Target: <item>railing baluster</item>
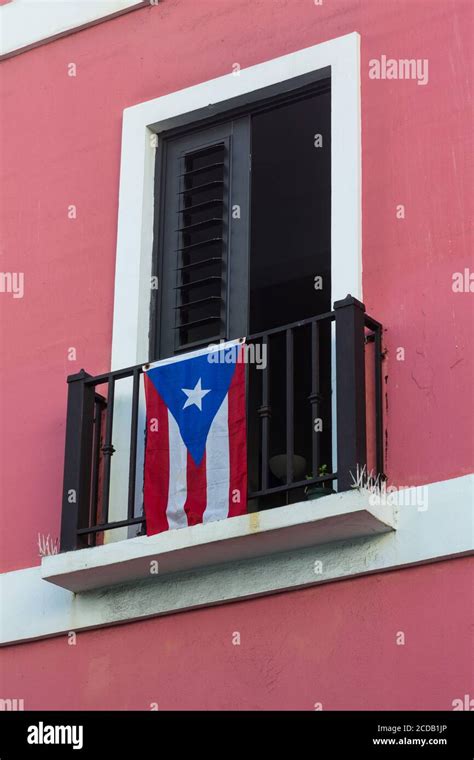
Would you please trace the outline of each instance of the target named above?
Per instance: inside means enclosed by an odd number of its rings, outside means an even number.
[[[266,367],[262,370],[262,404],[258,411],[261,421],[261,490],[266,490],[268,487],[268,472],[269,450],[269,425],[271,413],[269,394],[270,351],[270,344],[267,334],[262,337],[262,355],[267,357]]]
[[[100,451],[102,424],[102,410],[105,405],[105,399],[98,394],[95,394],[94,413],[94,434],[93,453],[91,497],[90,508],[90,520],[89,524],[95,524],[98,520],[99,475],[100,467]]]
[[[375,375],[375,424],[376,446],[376,465],[377,471],[376,475],[382,475],[384,471],[384,452],[383,429],[383,409],[382,386],[382,327],[377,327],[375,331],[374,347],[375,357],[374,365]]]
[[[135,502],[136,461],[137,447],[138,406],[139,402],[140,378],[139,370],[135,369],[133,373],[132,408],[131,422],[129,474],[128,507],[128,519],[134,518]]]
[[[350,295],[334,304],[336,327],[336,354],[337,452],[338,491],[350,490],[356,477],[357,468],[362,469],[367,463],[366,442],[365,355],[365,305]]]
[[[311,392],[309,398],[311,405],[312,445],[312,476],[315,477],[319,474],[320,458],[320,433],[316,428],[316,422],[320,415],[320,405],[321,401],[320,388],[320,361],[319,357],[320,345],[319,322],[314,321],[311,326]]]
[[[104,470],[102,498],[102,511],[105,524],[108,522],[109,506],[110,479],[111,465],[111,458],[115,450],[112,444],[113,416],[114,408],[115,377],[110,373],[108,380],[106,424],[105,442],[102,448],[104,459]]]
[[[286,478],[287,486],[293,482],[294,472],[294,467],[293,463],[294,455],[294,383],[293,330],[289,328],[286,332],[286,461],[287,467]]]
[[[87,386],[84,381],[91,377],[82,368],[79,374],[68,376],[68,394],[64,473],[60,548],[62,552],[76,549],[87,545],[87,538],[78,536],[78,529],[87,525],[89,517],[93,435],[93,422],[95,390],[93,386]]]

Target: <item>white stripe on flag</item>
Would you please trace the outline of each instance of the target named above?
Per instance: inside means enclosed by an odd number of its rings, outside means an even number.
[[[187,496],[187,450],[183,441],[177,424],[171,412],[168,409],[169,451],[169,488],[167,510],[166,512],[168,521],[169,529],[176,529],[188,526],[187,518],[184,508]]]
[[[208,435],[206,449],[207,506],[203,516],[204,523],[227,518],[229,510],[229,487],[230,473],[228,421],[228,395],[226,395],[213,421]]]

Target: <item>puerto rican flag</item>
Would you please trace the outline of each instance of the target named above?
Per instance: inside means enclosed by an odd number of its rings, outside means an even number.
[[[144,367],[147,419],[144,480],[144,504],[148,536],[169,530],[246,514],[247,480],[244,347],[241,339],[160,361]]]

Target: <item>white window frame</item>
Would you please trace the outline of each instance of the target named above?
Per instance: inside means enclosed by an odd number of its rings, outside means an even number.
[[[123,121],[112,347],[112,370],[147,362],[149,358],[149,327],[151,292],[150,286],[153,240],[155,143],[152,137],[181,123],[187,117],[190,123],[195,119],[195,112],[212,105],[212,114],[224,108],[227,100],[330,66],[331,70],[331,237],[332,279],[331,302],[343,298],[349,293],[362,300],[361,221],[361,131],[360,108],[360,35],[355,32],[350,34],[243,69],[236,75],[232,73],[125,109]]]
[[[230,100],[330,67],[331,73],[331,304],[349,294],[362,301],[361,209],[360,35],[353,33],[270,60],[133,106],[124,110],[122,136],[111,368],[115,370],[149,361],[149,339],[154,221],[154,201],[156,136],[165,131],[226,110]],[[114,414],[114,438],[124,443],[117,447],[112,463],[109,520],[123,520],[124,495],[127,491],[131,385],[122,380],[116,387]],[[335,343],[333,329],[332,354],[333,377],[332,410],[333,469],[337,469],[337,448],[335,374]],[[139,447],[137,463],[136,515],[140,508],[143,447]],[[105,535],[105,542],[121,540],[136,530],[116,529]],[[145,426],[144,400],[141,396],[139,407],[139,424]]]

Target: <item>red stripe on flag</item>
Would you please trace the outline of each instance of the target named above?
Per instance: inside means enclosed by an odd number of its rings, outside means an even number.
[[[206,452],[199,466],[196,465],[188,450],[187,455],[187,495],[184,507],[187,517],[188,525],[191,526],[203,522],[203,515],[206,508],[207,500]]]
[[[149,378],[144,374],[147,414],[147,428],[144,473],[144,505],[146,520],[147,535],[152,535],[169,529],[166,513],[168,500],[169,480],[169,446],[168,411],[163,401]]]
[[[229,517],[245,514],[247,510],[247,461],[245,383],[245,366],[242,360],[244,348],[242,347],[239,353],[240,362],[236,363],[235,371],[230,386],[228,394],[229,457]]]

